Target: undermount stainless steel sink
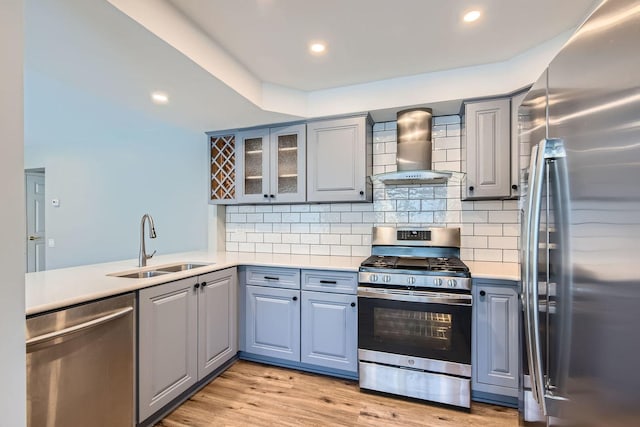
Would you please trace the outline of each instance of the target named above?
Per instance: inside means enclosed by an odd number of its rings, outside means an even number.
[[[186,262],[184,263],[180,263],[154,267],[147,267],[142,270],[127,271],[107,274],[110,276],[125,278],[132,278],[137,279],[150,278],[177,272],[189,270],[210,265],[212,263],[192,263]]]
[[[148,271],[136,272],[124,274],[113,274],[113,276],[127,278],[134,278],[138,279],[143,278],[149,278],[167,274],[169,273],[165,271],[158,271],[152,270],[154,271]]]
[[[211,264],[199,263],[182,263],[180,264],[172,265],[156,268],[156,271],[163,272],[174,272],[183,271],[206,266]]]

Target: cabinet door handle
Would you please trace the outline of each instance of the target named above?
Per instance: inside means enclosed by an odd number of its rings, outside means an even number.
[[[272,194],[268,197],[272,198],[275,198],[275,195]]]
[[[264,194],[263,196],[264,198],[268,198],[269,197],[268,194]]]
[[[353,307],[357,306],[356,305],[356,303],[355,302],[351,302],[350,306]]]
[[[516,190],[518,189],[518,185],[514,184],[511,186],[512,190]]]
[[[320,280],[320,283],[323,284],[337,284],[337,281],[331,280]]]
[[[264,276],[264,279],[267,280],[274,280],[278,281],[279,279],[279,277],[269,276]]]
[[[196,283],[194,286],[194,289],[198,289],[200,287],[200,283]]]
[[[297,296],[293,296],[292,299],[293,301],[297,301],[298,297]]]
[[[479,293],[480,296],[484,297],[486,294],[487,293],[483,290],[482,289]]]
[[[362,197],[364,195],[364,191],[361,190],[359,193]]]
[[[469,191],[474,191],[474,186],[470,186],[469,189]]]

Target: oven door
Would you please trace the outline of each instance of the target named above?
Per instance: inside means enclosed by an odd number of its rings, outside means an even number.
[[[358,290],[358,337],[359,359],[363,360],[470,377],[471,351],[471,331],[472,297],[468,294],[443,293],[398,289],[368,287],[360,286]]]

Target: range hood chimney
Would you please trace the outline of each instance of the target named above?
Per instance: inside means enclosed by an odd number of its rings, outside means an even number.
[[[446,182],[451,176],[451,172],[438,172],[432,170],[432,110],[428,108],[415,108],[397,112],[397,156],[396,161],[397,171],[378,175],[374,177],[386,184],[434,184]]]

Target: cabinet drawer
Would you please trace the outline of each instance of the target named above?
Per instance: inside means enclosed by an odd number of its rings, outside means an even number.
[[[357,289],[358,279],[357,273],[347,272],[342,272],[319,270],[302,270],[302,290],[350,294],[357,294]]]
[[[300,270],[296,269],[266,267],[250,266],[245,268],[245,284],[250,285],[263,286],[292,289],[300,289]]]

